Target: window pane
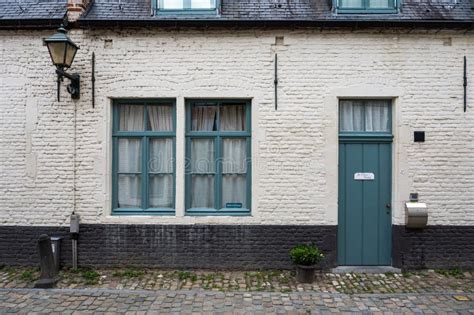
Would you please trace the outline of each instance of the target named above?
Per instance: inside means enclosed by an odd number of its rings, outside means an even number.
[[[384,100],[380,101],[381,100],[374,100],[372,101],[367,101],[365,109],[365,131],[382,132],[386,132],[390,131],[390,126],[389,121],[390,117],[389,112],[389,102]]]
[[[141,105],[120,105],[119,108],[119,131],[144,131],[144,107]]]
[[[141,175],[118,175],[118,208],[141,208]]]
[[[247,208],[246,201],[246,175],[222,175],[222,208],[240,208],[245,209]]]
[[[247,173],[247,168],[246,161],[247,163],[246,146],[246,139],[225,138],[223,141],[222,169],[223,173],[233,173],[231,174],[240,173]]]
[[[173,107],[168,105],[152,105],[147,107],[148,115],[147,130],[156,131],[173,131],[173,118],[172,113]]]
[[[152,208],[173,208],[173,175],[149,175],[149,206]]]
[[[174,158],[173,153],[173,140],[169,138],[154,138],[150,139],[149,146],[149,155],[148,168],[150,173],[172,173],[173,171]]]
[[[214,139],[192,139],[191,146],[191,169],[192,173],[215,173],[215,156]]]
[[[246,130],[246,107],[243,105],[225,105],[221,106],[220,119],[220,129],[224,131],[242,131]]]
[[[192,109],[191,118],[192,122],[192,126],[191,130],[196,131],[216,131],[217,129],[216,125],[217,113],[217,106],[193,106]]]
[[[159,8],[166,9],[182,9],[184,8],[183,3],[184,5],[184,0],[161,0],[161,7]]]
[[[216,5],[215,0],[191,0],[191,8],[194,9],[215,9]]]
[[[362,101],[341,100],[340,105],[340,131],[364,131],[364,110]]]
[[[214,185],[215,175],[192,175],[191,190],[191,208],[215,208],[214,203]]]
[[[364,7],[363,2],[363,0],[339,0],[339,7],[342,8],[362,8]]]
[[[118,173],[137,173],[141,172],[141,138],[120,138],[118,141]]]
[[[392,0],[369,0],[369,8],[393,8],[392,4]]]

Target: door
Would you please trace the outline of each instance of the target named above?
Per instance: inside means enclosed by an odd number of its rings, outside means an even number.
[[[390,115],[391,110],[390,101],[384,100],[371,100],[367,101],[359,100],[341,100],[340,105],[339,162],[339,189],[338,259],[339,265],[391,265],[391,151],[392,141]]]

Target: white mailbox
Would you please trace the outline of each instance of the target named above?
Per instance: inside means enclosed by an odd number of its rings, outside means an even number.
[[[425,203],[415,202],[408,202],[405,204],[406,214],[405,219],[406,227],[411,228],[423,228],[427,226],[428,216],[427,206]]]

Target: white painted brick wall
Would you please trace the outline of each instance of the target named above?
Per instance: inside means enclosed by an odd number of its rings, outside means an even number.
[[[436,34],[430,31],[389,33],[309,31],[169,31],[140,29],[119,31],[71,31],[70,37],[81,46],[72,70],[81,73],[82,92],[80,101],[72,101],[63,86],[61,103],[56,101],[56,78],[47,51],[40,40],[51,32],[0,30],[0,225],[65,225],[74,206],[85,223],[148,223],[337,224],[337,96],[352,95],[352,90],[367,96],[387,95],[396,96],[394,115],[394,223],[403,223],[403,202],[410,192],[418,192],[429,207],[429,224],[474,225],[474,37],[471,33],[441,32]],[[184,217],[183,151],[184,147],[184,101],[185,97],[253,97],[253,216],[246,217]],[[178,160],[177,215],[173,217],[110,217],[110,97],[176,97],[178,106],[177,155]],[[462,58],[465,54],[470,59],[468,113],[462,112]],[[279,57],[279,111],[274,110],[273,57],[276,50]],[[96,55],[96,109],[91,106],[90,59],[93,51]],[[412,142],[414,130],[426,130],[426,142],[421,144]],[[284,36],[285,45],[274,46],[276,36]],[[74,132],[74,106],[77,106],[77,126]],[[77,150],[74,168],[74,146]]]

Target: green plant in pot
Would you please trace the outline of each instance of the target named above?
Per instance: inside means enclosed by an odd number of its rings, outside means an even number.
[[[302,244],[294,247],[290,250],[290,257],[292,261],[296,264],[296,278],[299,282],[308,283],[313,282],[314,278],[315,270],[319,268],[319,263],[323,260],[324,256],[323,252],[314,244]]]

